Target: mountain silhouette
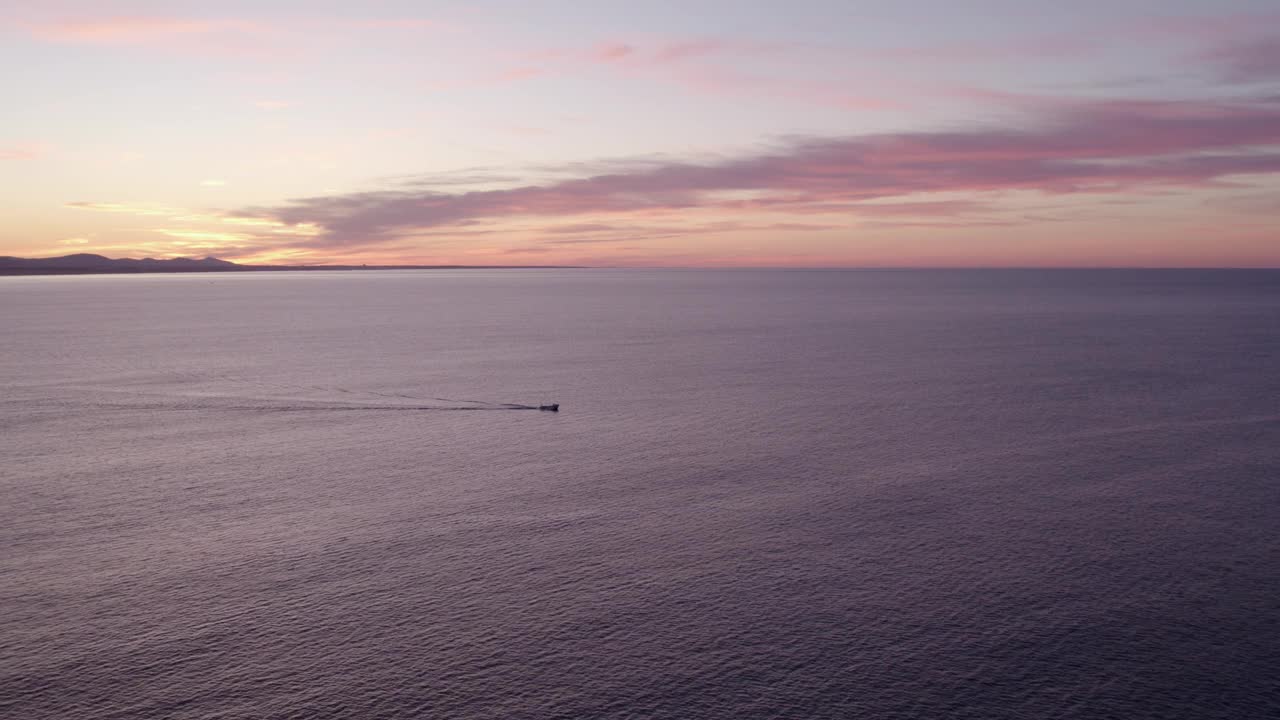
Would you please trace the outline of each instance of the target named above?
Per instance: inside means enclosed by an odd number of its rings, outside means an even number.
[[[0,275],[98,274],[253,271],[356,270],[404,269],[439,269],[552,268],[573,266],[476,266],[454,265],[317,265],[298,266],[278,265],[244,265],[212,257],[157,259],[112,258],[90,253],[80,253],[66,256],[46,258],[24,258],[0,255]]]
[[[99,273],[143,272],[182,272],[246,270],[250,267],[211,257],[199,259],[182,257],[169,259],[145,258],[141,259],[127,258],[114,259],[95,254],[81,253],[59,257],[45,258],[23,258],[8,256],[0,256],[0,274]]]

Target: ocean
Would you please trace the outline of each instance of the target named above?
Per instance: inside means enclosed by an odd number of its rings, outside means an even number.
[[[670,718],[1259,719],[1280,716],[1280,271],[1111,270],[717,271],[563,269],[268,273],[0,278],[0,716],[16,718],[494,718]],[[559,413],[527,408],[557,401]]]

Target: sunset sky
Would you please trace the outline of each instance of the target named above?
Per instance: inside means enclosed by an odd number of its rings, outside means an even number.
[[[0,2],[0,184],[0,255],[215,256],[244,262],[534,264],[677,266],[1280,266],[1280,6],[1273,0],[913,0],[792,0],[788,2],[583,0],[368,2]]]

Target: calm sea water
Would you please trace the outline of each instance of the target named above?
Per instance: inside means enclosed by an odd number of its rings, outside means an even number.
[[[611,271],[560,270],[0,278],[0,715],[15,718],[1027,718],[1267,718],[1280,712],[1280,272],[1104,271]],[[559,414],[506,407],[560,401]]]

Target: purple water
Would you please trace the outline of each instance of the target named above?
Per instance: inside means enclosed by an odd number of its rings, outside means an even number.
[[[1280,713],[1280,271],[648,271],[562,270],[0,278],[0,716],[18,718],[1080,718],[1264,718]],[[559,401],[559,414],[502,408]]]

